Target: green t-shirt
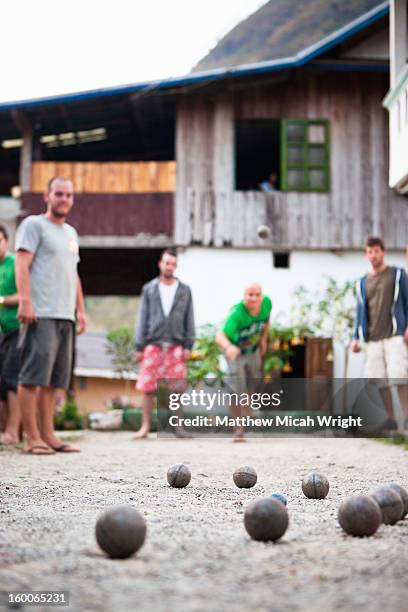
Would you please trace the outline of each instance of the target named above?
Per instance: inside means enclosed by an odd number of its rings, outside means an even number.
[[[260,310],[257,316],[252,316],[246,308],[242,300],[232,308],[223,328],[223,331],[231,342],[239,347],[242,354],[253,353],[259,346],[263,330],[268,321],[272,307],[271,299],[267,296],[263,296]]]
[[[17,290],[15,280],[15,255],[7,254],[4,259],[0,261],[0,296],[4,297],[16,294]],[[19,327],[19,322],[17,318],[17,306],[10,307],[0,303],[0,330],[3,332],[11,331]]]

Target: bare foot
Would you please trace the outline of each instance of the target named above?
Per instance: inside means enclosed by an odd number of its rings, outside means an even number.
[[[7,445],[15,445],[19,443],[19,439],[18,435],[13,435],[8,432],[4,432],[4,433],[0,435],[0,444]]]
[[[145,429],[141,429],[131,438],[134,440],[143,439],[147,439],[148,437],[149,431]]]

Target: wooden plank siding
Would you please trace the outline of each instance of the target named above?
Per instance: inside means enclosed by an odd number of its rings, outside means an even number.
[[[248,87],[237,92],[225,91],[207,98],[203,95],[184,95],[178,104],[176,137],[177,183],[175,218],[175,243],[182,245],[195,244],[219,246],[254,247],[268,246],[278,249],[360,249],[368,234],[380,234],[389,249],[404,249],[407,242],[406,229],[408,225],[408,200],[388,189],[388,116],[380,104],[388,88],[388,75],[373,73],[297,73],[276,85]],[[330,124],[330,141],[331,188],[329,193],[310,193],[280,192],[267,194],[257,191],[234,191],[234,119],[257,119],[328,119]],[[268,241],[257,239],[256,229],[263,222],[271,226],[272,234]]]
[[[144,240],[148,246],[153,236],[161,236],[165,245],[172,244],[173,225],[174,193],[132,194],[106,194],[76,193],[75,198],[75,203],[67,221],[74,226],[81,238],[88,236],[101,237],[129,237],[135,240],[135,244]],[[24,193],[22,197],[22,207],[25,215],[44,213],[45,207],[41,193]],[[103,239],[99,245],[103,246]]]
[[[159,162],[155,161],[141,162],[51,162],[37,161],[32,164],[31,182],[30,191],[36,193],[43,192],[48,181],[55,176],[62,176],[73,180],[76,193],[159,193],[174,192],[176,187],[176,165],[175,161]]]

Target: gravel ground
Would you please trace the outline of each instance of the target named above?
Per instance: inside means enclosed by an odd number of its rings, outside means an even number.
[[[406,450],[368,440],[265,438],[234,446],[229,439],[157,440],[132,441],[130,433],[92,433],[85,433],[78,442],[81,454],[30,457],[13,450],[0,451],[1,473],[0,498],[0,590],[70,590],[70,610],[137,611],[250,611],[335,610],[406,611],[408,591],[408,518],[392,527],[383,525],[373,538],[357,539],[345,536],[336,522],[338,506],[347,495],[369,492],[372,488],[391,480],[408,486]],[[136,556],[124,561],[111,561],[100,552],[94,540],[94,524],[100,512],[113,504],[132,504],[144,514],[149,527],[146,543]],[[243,527],[243,512],[248,501],[275,491],[287,493],[290,520],[289,529],[278,544],[252,542]],[[300,481],[306,473],[315,469],[327,474],[332,487],[326,500],[307,500],[301,492]],[[169,464],[185,462],[194,474],[187,489],[171,489],[164,478]],[[249,463],[258,471],[258,484],[251,490],[238,490],[231,481],[234,468]]]

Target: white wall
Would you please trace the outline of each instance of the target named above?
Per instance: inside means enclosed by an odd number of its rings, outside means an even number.
[[[192,247],[179,254],[177,275],[192,288],[197,325],[209,322],[217,323],[224,319],[232,305],[241,299],[246,285],[255,281],[260,282],[266,294],[271,296],[273,303],[273,318],[288,311],[289,307],[292,290],[301,284],[310,289],[325,285],[325,277],[332,276],[339,280],[354,280],[366,273],[369,268],[363,253],[351,253],[335,254],[328,252],[292,252],[290,256],[290,269],[274,269],[271,250],[253,249],[224,249]],[[397,254],[388,252],[386,260],[389,264],[394,264],[406,267],[404,252]]]
[[[279,315],[285,320],[290,307],[292,291],[302,283],[309,289],[317,289],[326,284],[325,277],[332,276],[341,281],[354,280],[366,273],[369,267],[363,253],[350,253],[334,254],[330,252],[314,252],[302,251],[290,253],[290,269],[274,269],[272,251],[257,249],[224,249],[191,247],[179,254],[177,275],[192,288],[197,326],[208,322],[218,324],[225,318],[231,306],[241,299],[246,285],[255,281],[260,282],[265,293],[271,297],[273,302],[272,321]],[[350,355],[348,376],[360,376],[363,361],[361,355]],[[343,377],[344,354],[340,346],[335,352],[335,376]],[[405,267],[406,263],[404,253],[387,253],[386,261],[390,264]]]
[[[398,95],[393,101],[390,110],[389,124],[390,128],[390,160],[389,181],[390,187],[395,188],[405,183],[403,190],[404,194],[407,190],[408,174],[408,157],[407,153],[408,149],[408,69],[407,67],[403,84]]]

